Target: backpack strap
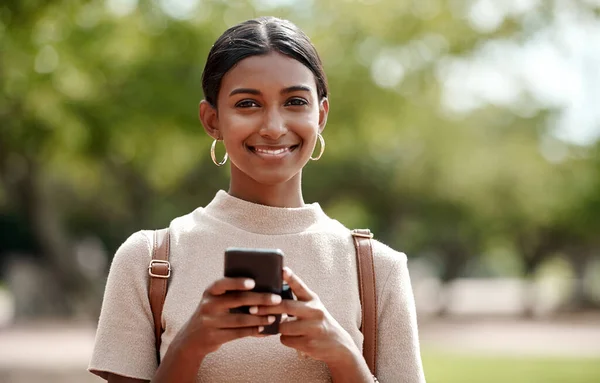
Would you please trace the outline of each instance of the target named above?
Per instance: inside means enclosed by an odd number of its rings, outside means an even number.
[[[149,300],[154,322],[157,360],[160,364],[160,354],[161,336],[163,331],[162,324],[162,313],[167,291],[168,278],[171,276],[171,266],[169,261],[170,247],[170,241],[169,228],[154,231],[153,239],[152,258],[148,267],[150,279],[149,284]]]
[[[361,331],[364,337],[363,348],[363,355],[372,374],[376,374],[377,334],[377,312],[378,308],[376,291],[372,241],[373,235],[368,229],[357,229],[352,231],[356,252],[358,269],[359,291],[362,310],[362,320]]]
[[[376,370],[377,336],[377,297],[376,293],[372,243],[373,234],[367,229],[357,229],[352,231],[356,252],[358,270],[359,292],[362,310],[362,322],[361,331],[364,337],[363,350],[363,355],[372,373],[375,374]],[[169,261],[170,247],[169,229],[154,230],[152,255],[152,259],[148,268],[150,277],[149,295],[150,305],[154,321],[157,359],[160,363],[160,355],[161,335],[163,331],[161,318],[167,290],[167,283],[171,273],[171,266]]]

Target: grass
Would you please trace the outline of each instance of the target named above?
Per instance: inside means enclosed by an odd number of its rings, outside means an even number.
[[[504,357],[450,354],[429,350],[424,350],[422,356],[427,383],[596,383],[600,382],[600,358],[594,359],[530,357]]]

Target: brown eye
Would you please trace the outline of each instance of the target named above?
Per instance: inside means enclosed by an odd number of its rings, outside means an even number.
[[[292,98],[294,99],[290,99],[286,104],[286,105],[295,106],[301,106],[308,105],[308,103],[305,99],[299,98]]]
[[[246,108],[257,107],[259,106],[255,101],[251,100],[243,100],[239,102],[234,106],[241,108]]]

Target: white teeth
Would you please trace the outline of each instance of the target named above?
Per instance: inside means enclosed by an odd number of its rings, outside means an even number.
[[[274,150],[258,148],[255,148],[255,151],[258,153],[270,155],[278,155],[283,153],[289,151],[289,148],[283,148]]]

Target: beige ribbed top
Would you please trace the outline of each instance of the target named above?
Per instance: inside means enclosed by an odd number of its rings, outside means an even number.
[[[173,338],[195,310],[206,287],[223,275],[223,254],[226,247],[280,248],[285,253],[284,262],[317,293],[328,310],[352,337],[362,351],[361,316],[355,250],[350,231],[337,221],[329,218],[317,203],[298,208],[278,208],[255,204],[235,198],[220,190],[211,203],[170,222],[172,272],[162,318],[165,330],[162,337],[161,356],[165,354]],[[107,372],[140,379],[151,379],[157,369],[152,316],[148,299],[148,264],[151,257],[152,231],[140,231],[128,238],[115,255],[109,273],[91,361],[88,369],[102,377]],[[377,377],[384,383],[409,383],[424,382],[419,346],[415,307],[405,256],[374,240],[374,255],[378,300],[378,326]],[[320,361],[299,359],[295,350],[282,345],[277,336],[262,338],[245,338],[228,343],[205,358],[198,373],[198,382],[330,382],[328,367]]]

